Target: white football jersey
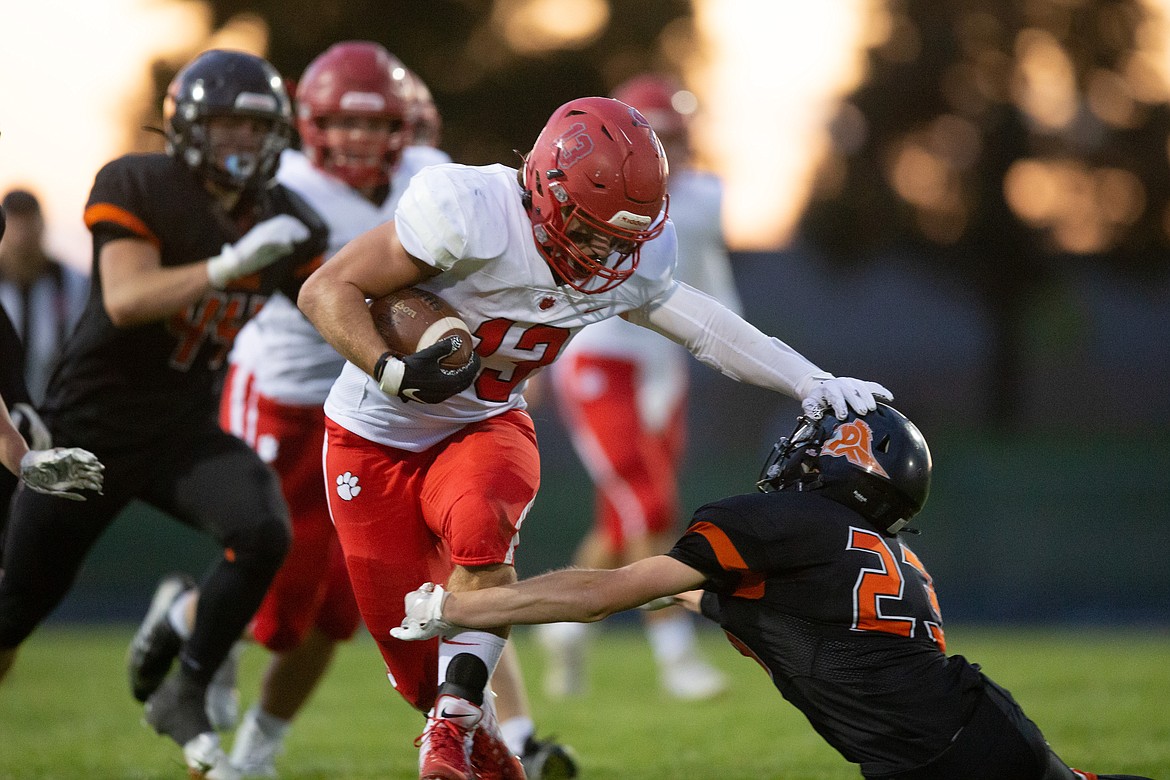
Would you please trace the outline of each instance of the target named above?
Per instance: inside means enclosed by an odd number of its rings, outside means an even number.
[[[238,336],[229,359],[231,363],[248,368],[254,376],[254,388],[263,395],[289,405],[321,405],[345,362],[286,296],[278,294],[271,297],[258,314],[247,323]],[[328,258],[355,237],[392,218],[396,207],[412,176],[427,165],[450,162],[446,153],[429,147],[413,146],[404,149],[400,163],[391,180],[390,192],[381,205],[372,203],[348,185],[313,166],[301,152],[292,150],[283,152],[277,178],[279,182],[296,192],[320,215],[329,228]]]
[[[743,310],[735,286],[721,225],[722,189],[719,179],[713,175],[691,170],[670,173],[669,182],[669,214],[678,238],[678,258],[675,278],[710,295],[737,314]],[[615,317],[585,329],[573,342],[567,353],[617,358],[637,364],[638,411],[649,429],[658,430],[665,425],[687,387],[689,354],[684,348],[649,330]],[[561,381],[563,375],[554,367],[553,381]]]
[[[490,418],[511,409],[523,409],[526,379],[559,357],[569,340],[585,326],[640,307],[648,312],[672,293],[677,238],[669,222],[659,237],[643,245],[636,273],[611,291],[590,295],[559,284],[534,243],[531,222],[523,206],[516,170],[502,165],[475,167],[450,164],[430,167],[415,176],[400,202],[395,216],[399,238],[408,252],[443,272],[417,285],[442,297],[461,315],[474,336],[483,367],[472,386],[443,403],[430,405],[388,397],[367,373],[347,362],[325,403],[325,415],[343,427],[371,441],[410,451],[424,451],[469,423]]]

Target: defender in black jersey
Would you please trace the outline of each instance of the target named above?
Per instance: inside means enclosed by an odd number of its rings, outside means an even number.
[[[1043,736],[1008,693],[961,656],[946,656],[943,625],[930,574],[898,534],[922,507],[929,491],[932,458],[918,428],[891,407],[880,404],[866,416],[801,418],[793,435],[776,444],[758,483],[761,493],[731,497],[699,508],[690,527],[670,552],[613,571],[565,569],[508,586],[450,594],[430,583],[406,597],[406,618],[391,634],[401,639],[428,639],[458,625],[461,629],[562,621],[590,621],[673,596],[720,624],[734,646],[763,665],[784,697],[802,711],[819,734],[871,780],[1083,780],[1134,776],[1093,774],[1068,768],[1049,748]]]
[[[169,86],[165,107],[167,154],[126,155],[109,163],[98,173],[84,213],[95,243],[91,291],[86,310],[58,362],[41,411],[57,444],[89,448],[106,464],[105,493],[81,504],[20,490],[13,507],[0,582],[0,676],[10,666],[18,646],[64,597],[90,548],[121,510],[136,497],[215,537],[225,554],[205,579],[192,633],[179,647],[180,671],[163,682],[174,655],[152,659],[155,674],[134,691],[147,702],[147,721],[181,745],[194,776],[233,776],[203,709],[204,689],[257,608],[290,544],[288,513],[273,473],[246,444],[218,428],[218,386],[235,334],[276,289],[295,299],[301,282],[320,262],[328,237],[322,221],[299,197],[274,182],[279,155],[291,138],[291,103],[279,75],[265,60],[242,52],[218,50],[204,53],[183,68]]]

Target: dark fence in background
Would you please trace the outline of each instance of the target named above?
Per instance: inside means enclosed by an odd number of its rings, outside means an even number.
[[[882,381],[897,394],[896,405],[920,425],[932,446],[936,474],[928,506],[921,516],[922,535],[909,540],[933,574],[947,620],[1170,624],[1170,580],[1166,558],[1170,539],[1170,286],[1135,283],[1072,268],[1060,297],[1038,307],[1026,372],[1019,389],[1026,420],[1019,432],[997,432],[985,421],[989,323],[963,285],[929,278],[905,262],[891,258],[851,272],[830,268],[807,256],[793,253],[736,257],[736,271],[749,319],[794,345],[828,371]],[[758,469],[773,440],[789,432],[798,408],[793,400],[738,384],[696,365],[690,445],[683,489],[687,509],[727,494],[752,490]],[[198,574],[218,552],[211,542],[148,508],[135,505],[118,520],[94,550],[57,620],[138,620],[145,608],[157,577],[177,567]],[[572,453],[553,408],[533,409],[541,440],[544,475],[541,493],[524,527],[517,569],[523,577],[566,564],[590,520],[592,490]]]

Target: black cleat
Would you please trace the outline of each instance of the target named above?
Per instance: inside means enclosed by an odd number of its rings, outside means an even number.
[[[552,739],[539,740],[530,735],[524,746],[524,751],[520,758],[528,780],[569,780],[578,776],[577,762],[570,747],[558,743]]]
[[[194,683],[181,673],[170,676],[149,698],[144,709],[146,722],[158,733],[170,737],[182,747],[203,733],[214,733],[205,710],[206,686]]]
[[[181,648],[182,640],[169,623],[168,614],[170,607],[180,595],[195,586],[195,581],[185,574],[171,574],[161,580],[155,591],[149,609],[136,633],[127,653],[127,665],[129,681],[134,697],[141,702],[146,702],[164,680]]]

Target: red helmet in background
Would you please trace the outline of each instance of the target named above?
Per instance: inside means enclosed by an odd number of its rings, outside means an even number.
[[[432,147],[438,147],[442,128],[442,119],[433,99],[433,95],[423,80],[415,72],[408,70],[408,75],[412,88],[411,93],[412,115],[411,125],[412,133],[412,143]]]
[[[697,98],[672,77],[655,74],[642,74],[627,80],[613,90],[613,97],[634,107],[643,114],[660,137],[687,140],[691,119],[697,107]]]
[[[359,189],[387,184],[401,157],[402,148],[409,142],[410,89],[406,67],[380,44],[364,41],[349,41],[333,45],[310,63],[296,87],[297,129],[301,137],[303,151],[315,166]],[[337,117],[383,119],[389,122],[389,132],[371,149],[368,142],[350,147],[345,143],[330,139],[324,120]]]
[[[574,99],[555,110],[525,161],[525,188],[531,200],[529,213],[537,246],[561,279],[573,288],[586,293],[598,293],[612,289],[635,273],[642,244],[661,234],[666,218],[667,161],[663,148],[649,123],[638,111],[621,101],[600,97]]]

